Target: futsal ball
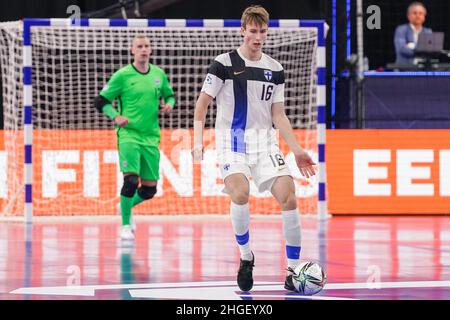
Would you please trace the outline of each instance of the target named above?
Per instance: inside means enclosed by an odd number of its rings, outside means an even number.
[[[312,262],[304,262],[293,269],[294,273],[292,278],[294,286],[297,292],[303,295],[312,295],[316,294],[322,290],[325,285],[327,280],[326,275],[322,268],[319,264]]]

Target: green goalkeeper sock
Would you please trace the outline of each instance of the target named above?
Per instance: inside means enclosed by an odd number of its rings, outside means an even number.
[[[132,205],[133,207],[143,202],[144,201],[146,200],[144,199],[142,199],[139,195],[137,191],[136,192],[133,197],[132,200]]]
[[[122,217],[122,225],[130,225],[131,211],[131,209],[133,205],[133,198],[129,197],[126,197],[122,195],[120,197],[120,202]]]

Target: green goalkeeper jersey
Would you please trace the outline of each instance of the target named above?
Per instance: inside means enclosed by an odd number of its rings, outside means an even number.
[[[112,118],[119,114],[128,119],[128,124],[123,127],[116,126],[118,139],[118,143],[136,143],[151,146],[159,147],[160,137],[160,129],[158,117],[160,98],[164,98],[165,102],[173,107],[175,104],[174,92],[170,85],[167,76],[161,68],[149,63],[149,70],[145,74],[138,71],[132,63],[122,68],[115,72],[99,94],[112,103],[117,98],[118,112],[110,105],[105,105],[102,112]]]

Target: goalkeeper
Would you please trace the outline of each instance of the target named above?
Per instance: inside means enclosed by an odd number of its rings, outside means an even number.
[[[157,180],[159,180],[159,155],[160,132],[158,114],[161,97],[165,102],[161,104],[163,113],[170,113],[175,105],[175,99],[173,90],[164,71],[160,68],[150,63],[149,59],[152,51],[149,38],[142,35],[137,35],[132,42],[131,52],[134,58],[134,62],[115,72],[94,102],[95,108],[113,120],[116,128],[117,136],[120,169],[124,176],[120,199],[120,205],[122,217],[121,239],[126,240],[134,240],[134,226],[131,222],[131,213],[132,207],[146,200],[153,198],[157,191]],[[117,110],[112,106],[112,102],[117,99]]]

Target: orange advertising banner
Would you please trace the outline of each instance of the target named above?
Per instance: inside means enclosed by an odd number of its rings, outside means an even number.
[[[328,130],[326,151],[328,211],[332,214],[446,214],[450,212],[450,130]],[[35,130],[33,136],[33,215],[109,215],[117,213],[122,182],[122,176],[118,169],[118,159],[115,132],[107,130]],[[205,133],[205,154],[203,164],[194,164],[190,153],[193,134],[191,130],[162,130],[160,170],[161,179],[158,185],[158,193],[154,198],[135,207],[132,211],[139,214],[224,214],[229,212],[229,198],[222,192],[223,186],[215,156],[214,131],[210,130]],[[23,215],[23,134],[0,131],[0,209],[6,214]],[[280,138],[280,147],[294,177],[299,208],[302,213],[313,213],[317,211],[317,178],[307,180],[302,177],[295,165],[295,160],[284,141]],[[251,183],[251,212],[267,214],[280,212],[280,208],[269,192],[259,194]],[[294,130],[300,143],[308,141],[311,146],[316,144],[315,133],[301,130]],[[317,162],[317,151],[312,146],[310,151]]]
[[[329,211],[334,214],[450,214],[450,130],[328,130],[327,135],[327,146],[326,157],[328,181]]]
[[[115,130],[35,130],[33,134],[33,215],[106,215],[117,214],[118,210],[120,190],[123,182],[118,166],[118,159]],[[229,197],[222,192],[223,185],[215,154],[214,130],[207,130],[204,136],[205,148],[204,161],[200,164],[194,164],[191,153],[192,130],[163,130],[160,145],[160,173],[161,179],[158,184],[158,192],[152,200],[144,202],[133,209],[133,213],[146,214],[212,214],[229,212]],[[6,144],[5,151],[0,152],[0,159],[6,159],[0,167],[0,176],[8,177],[5,181],[23,181],[23,133],[4,132]],[[302,178],[298,170],[293,170],[297,191],[299,208],[304,212],[315,212],[317,204],[317,188],[315,183]],[[266,214],[280,213],[281,208],[269,192],[259,193],[251,183],[250,204],[252,212]],[[23,196],[20,192],[21,185],[6,184],[0,187],[0,199],[3,194],[3,207],[10,206],[10,214],[23,215]],[[315,145],[315,133],[297,132],[299,138],[304,139],[307,134],[312,135],[311,145]],[[292,154],[287,154],[285,159],[290,166],[295,169],[295,161]],[[279,146],[286,155],[289,149],[283,141]]]
[[[4,131],[0,129],[0,188],[5,189],[6,189],[6,183],[7,185],[6,176],[6,158],[4,140]],[[0,193],[0,213],[2,212],[5,204],[5,200],[7,197],[6,190],[2,193],[4,194]]]

